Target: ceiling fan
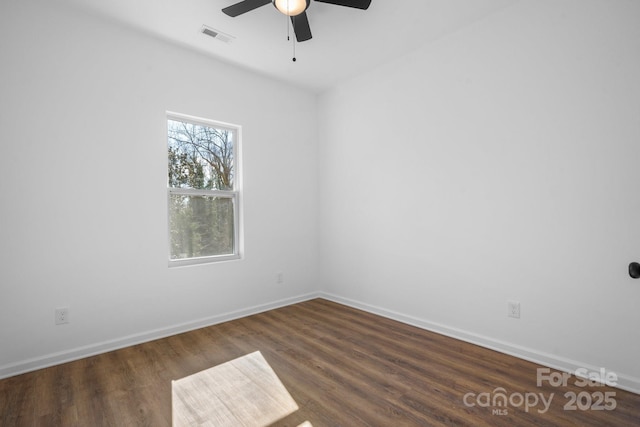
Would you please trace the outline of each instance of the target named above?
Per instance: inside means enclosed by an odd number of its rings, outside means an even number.
[[[282,13],[291,17],[292,25],[298,42],[306,41],[312,38],[309,22],[307,16],[306,11],[310,4],[310,0],[244,0],[223,9],[221,11],[231,17],[235,17],[265,5],[271,3]],[[366,10],[369,6],[372,0],[314,0],[318,2],[325,3]]]

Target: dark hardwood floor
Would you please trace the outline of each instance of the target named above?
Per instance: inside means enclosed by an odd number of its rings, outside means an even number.
[[[279,426],[296,426],[307,420],[314,426],[452,426],[640,426],[640,395],[606,387],[578,387],[572,377],[566,386],[537,385],[535,364],[321,299],[317,299],[260,314],[6,379],[0,381],[0,426],[171,426],[171,380],[178,379],[257,350],[261,351],[301,409],[275,424]],[[506,405],[499,406],[501,393],[507,397]],[[541,398],[551,402],[547,412]],[[572,406],[571,393],[579,398]],[[529,399],[528,410],[521,399]]]

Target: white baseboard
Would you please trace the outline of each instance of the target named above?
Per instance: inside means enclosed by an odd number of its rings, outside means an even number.
[[[319,293],[315,292],[295,297],[289,298],[209,317],[164,328],[157,329],[116,339],[93,344],[26,360],[11,364],[0,366],[0,379],[9,377],[36,370],[80,359],[134,345],[221,323],[278,308],[319,297]]]
[[[599,372],[600,368],[592,365],[527,348],[515,345],[488,337],[433,322],[357,301],[330,293],[320,292],[319,297],[371,313],[453,338],[516,357],[554,369],[572,374],[581,368],[594,372]],[[616,372],[618,378],[616,388],[640,395],[640,379]]]
[[[329,293],[321,292],[315,292],[276,301],[172,326],[131,335],[121,338],[97,343],[22,361],[17,363],[0,366],[0,379],[68,362],[173,335],[213,325],[316,298],[322,298],[437,333],[467,342],[565,372],[573,374],[577,369],[582,368],[597,372],[600,368],[577,361],[564,358],[497,340],[488,337],[425,320]],[[640,379],[616,372],[618,379],[616,387],[640,395]]]

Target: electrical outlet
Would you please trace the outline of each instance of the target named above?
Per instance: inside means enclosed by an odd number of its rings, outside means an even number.
[[[278,284],[282,284],[284,281],[284,273],[282,272],[278,272],[276,275],[276,283]]]
[[[508,301],[508,317],[516,318],[520,318],[520,303],[515,301]]]
[[[69,310],[66,306],[65,308],[59,308],[55,309],[55,324],[57,325],[69,323]]]

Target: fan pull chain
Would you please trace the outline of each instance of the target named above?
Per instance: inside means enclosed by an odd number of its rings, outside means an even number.
[[[292,44],[293,52],[292,61],[295,62],[297,61],[296,56],[295,49],[296,41],[295,30],[296,32],[295,23],[296,22],[295,18],[291,18],[292,28],[293,28],[294,36],[292,39]]]
[[[289,21],[290,23],[290,19],[289,17],[285,15],[286,24],[287,28],[287,41],[291,40],[290,39],[290,26]]]
[[[292,25],[294,32],[294,36],[295,34],[295,19],[288,16],[285,16],[287,24],[287,41],[292,40],[293,48],[293,53],[292,62],[296,62],[295,46],[296,38],[291,39],[290,34],[290,27],[289,22],[291,22],[291,27]],[[289,0],[287,0],[287,10],[289,10]]]
[[[296,40],[295,36],[292,40],[293,48],[293,56],[292,61],[295,62],[296,62],[297,59],[296,58],[295,45],[296,47]],[[294,31],[295,33],[295,29],[294,27]]]

